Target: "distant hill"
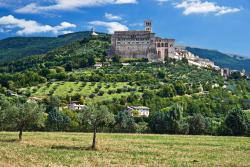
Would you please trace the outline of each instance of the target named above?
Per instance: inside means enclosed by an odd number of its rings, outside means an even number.
[[[216,50],[202,49],[200,48],[186,47],[186,51],[187,50],[192,53],[199,56],[199,57],[208,59],[215,62],[215,64],[220,66],[226,68],[226,67],[231,69],[240,70],[245,69],[249,74],[250,72],[250,59],[241,56],[229,54],[223,53]]]
[[[29,56],[39,54],[43,54],[48,52],[52,50],[72,43],[76,41],[81,40],[88,38],[89,38],[91,33],[88,31],[84,31],[86,32],[79,32],[63,35],[56,37],[13,37],[0,40],[0,62],[3,63],[11,61],[16,60]]]
[[[55,37],[13,37],[0,40],[0,64],[3,63],[19,60],[23,58],[28,57],[34,55],[44,54],[54,50],[71,44],[77,41],[80,41],[85,39],[89,39],[91,32],[89,31],[80,32],[72,33]],[[231,69],[241,70],[244,69],[250,74],[250,58],[245,58],[241,56],[219,52],[220,51],[206,49],[190,47],[182,47],[194,54],[199,56],[199,57],[208,59],[215,62],[215,64],[221,67],[227,67]],[[107,35],[108,34],[100,33],[99,34]]]

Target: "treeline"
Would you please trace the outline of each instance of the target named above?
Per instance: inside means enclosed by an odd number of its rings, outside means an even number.
[[[204,116],[209,113],[195,112],[187,113],[182,103],[174,103],[163,110],[151,113],[149,117],[133,117],[128,113],[124,111],[124,106],[113,103],[102,104],[100,103],[93,107],[101,106],[105,107],[100,114],[98,120],[104,120],[109,119],[106,117],[113,117],[111,123],[106,126],[98,125],[97,131],[102,132],[112,132],[135,133],[148,133],[171,134],[214,135],[250,135],[250,119],[240,108],[236,107],[229,109],[223,117],[214,117]],[[19,98],[13,99],[8,99],[2,95],[0,103],[0,130],[12,130],[19,131],[21,140],[23,130],[38,131],[74,131],[78,132],[82,131],[86,132],[93,131],[93,124],[89,125],[84,118],[87,119],[87,115],[92,113],[93,105],[89,105],[88,107],[92,108],[90,113],[88,108],[83,111],[73,111],[66,108],[61,108],[61,102],[57,97],[52,97],[42,102],[38,103]],[[91,114],[88,118],[92,118]]]

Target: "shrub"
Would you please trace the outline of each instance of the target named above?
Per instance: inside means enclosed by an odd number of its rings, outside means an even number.
[[[93,93],[89,95],[89,98],[94,98],[95,96],[95,94]]]

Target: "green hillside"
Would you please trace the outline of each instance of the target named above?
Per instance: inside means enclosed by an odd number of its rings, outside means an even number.
[[[63,35],[56,37],[13,37],[2,40],[0,40],[0,62],[7,62],[23,58],[28,56],[47,53],[47,52],[52,50],[72,43],[76,41],[85,39],[90,37],[90,32],[86,31],[87,32],[80,32],[69,34]]]
[[[90,37],[90,31],[86,31],[84,32],[79,32],[63,35],[56,37],[13,37],[2,40],[0,40],[0,63],[6,63],[10,62],[14,60],[19,60],[28,56],[44,54],[54,50],[54,49],[69,45],[77,41],[81,41]],[[194,54],[207,59],[214,61],[216,65],[218,65],[221,67],[226,67],[232,69],[240,70],[244,69],[250,73],[250,59],[243,59],[236,56],[232,56],[220,52],[215,50],[211,50],[198,48],[186,47],[186,49]],[[103,34],[106,35],[108,34]]]
[[[236,70],[240,70],[244,69],[249,72],[250,72],[250,59],[245,59],[241,57],[233,56],[227,55],[229,54],[222,53],[218,51],[214,50],[203,49],[199,48],[186,47],[187,50],[194,54],[199,56],[199,57],[208,59],[215,62],[215,64],[221,67],[228,68]]]
[[[0,65],[0,95],[2,92],[3,97],[0,96],[0,103],[7,110],[3,110],[3,115],[14,107],[13,110],[19,108],[20,96],[25,102],[27,98],[38,100],[41,105],[45,106],[48,119],[42,130],[47,131],[73,131],[88,130],[89,127],[81,127],[81,123],[78,119],[78,112],[68,109],[68,104],[75,101],[88,106],[92,105],[105,106],[117,119],[115,125],[102,131],[123,132],[154,133],[183,134],[236,135],[249,135],[248,126],[248,118],[245,111],[250,109],[250,86],[249,81],[244,77],[230,77],[227,79],[221,77],[219,73],[210,69],[198,68],[195,66],[189,66],[186,61],[176,61],[171,59],[164,63],[151,63],[144,59],[123,59],[118,56],[108,57],[107,52],[110,46],[110,36],[106,34],[74,42],[68,45],[53,50],[45,54],[26,57],[17,61]],[[150,116],[147,118],[138,118],[128,117],[121,115],[128,106],[146,106],[150,108]],[[96,61],[104,65],[100,68],[95,68]],[[129,62],[129,65],[122,65],[121,62]],[[241,123],[235,121],[231,124],[229,119],[235,120]],[[38,130],[32,127],[28,130]],[[126,121],[121,123],[120,119]],[[62,120],[62,122],[53,122]],[[8,130],[9,127],[3,127]]]

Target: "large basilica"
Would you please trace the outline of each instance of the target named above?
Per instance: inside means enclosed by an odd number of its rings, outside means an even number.
[[[171,57],[175,55],[175,50],[174,46],[175,40],[173,39],[169,39],[157,37],[152,31],[152,23],[149,19],[144,22],[145,28],[145,30],[141,30],[121,31],[116,31],[112,36],[112,38],[111,55],[115,55],[115,54],[125,58],[146,58],[151,61],[164,61],[166,57]]]

